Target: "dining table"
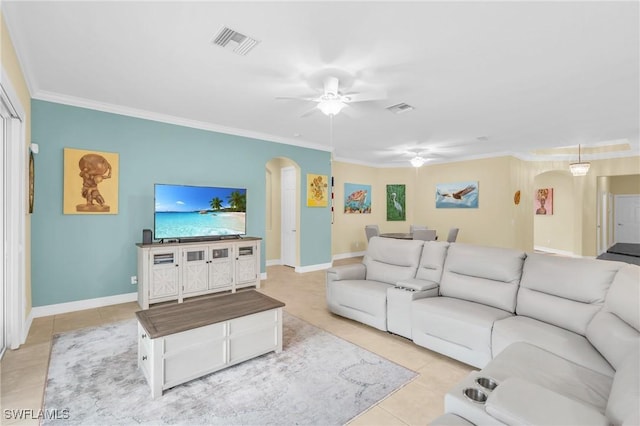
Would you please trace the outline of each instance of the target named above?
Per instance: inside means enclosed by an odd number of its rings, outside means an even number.
[[[383,233],[379,234],[380,237],[389,238],[412,240],[413,238],[412,234],[410,233]]]

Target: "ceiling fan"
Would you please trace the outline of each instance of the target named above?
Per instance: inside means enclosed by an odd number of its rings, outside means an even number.
[[[289,97],[278,97],[278,99],[292,99],[316,102],[317,106],[301,116],[305,117],[319,110],[329,116],[335,116],[351,103],[369,101],[380,100],[386,98],[386,92],[382,91],[376,91],[365,93],[341,93],[339,85],[340,83],[338,78],[334,76],[326,76],[323,80],[323,93],[317,96]]]
[[[416,145],[403,146],[390,150],[380,151],[381,154],[386,156],[392,154],[397,157],[390,162],[409,162],[413,167],[417,168],[421,167],[426,163],[430,161],[445,160],[450,157],[464,153],[465,149],[469,146],[479,142],[485,142],[488,138],[484,137],[473,139],[463,139],[455,141],[440,142],[434,143],[424,143]]]

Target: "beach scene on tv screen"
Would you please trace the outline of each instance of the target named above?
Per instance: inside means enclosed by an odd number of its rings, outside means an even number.
[[[242,235],[246,233],[246,189],[171,185],[155,185],[155,239],[170,238],[235,235]]]

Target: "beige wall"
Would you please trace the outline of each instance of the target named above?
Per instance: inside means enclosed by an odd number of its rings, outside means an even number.
[[[553,215],[534,215],[534,247],[553,251],[573,253],[573,243],[575,239],[575,233],[579,231],[573,227],[573,221],[575,214],[575,204],[573,188],[573,178],[568,171],[551,171],[535,176],[533,193],[540,188],[553,188]],[[529,204],[533,210],[534,203]]]
[[[363,251],[366,247],[365,224],[378,224],[382,232],[407,232],[410,223],[424,224],[436,230],[440,238],[445,238],[450,227],[460,227],[458,241],[486,245],[508,247],[531,251],[535,244],[583,256],[596,256],[596,223],[598,183],[620,180],[619,187],[634,187],[625,175],[636,175],[640,173],[640,158],[636,157],[593,161],[588,175],[584,177],[572,177],[568,171],[569,162],[556,161],[532,162],[509,157],[502,157],[423,166],[419,169],[407,168],[388,169],[334,162],[333,169],[335,180],[335,216],[333,230],[333,256],[342,256]],[[462,181],[479,181],[479,209],[435,209],[435,184]],[[372,188],[372,213],[365,215],[343,214],[344,182],[351,183],[370,184]],[[386,222],[385,191],[387,184],[407,184],[407,220],[403,222]],[[553,218],[534,217],[534,189],[541,184],[554,188],[557,195]],[[514,193],[521,190],[520,205],[514,204]],[[535,224],[551,225],[538,229]]]
[[[523,192],[521,186],[521,176],[520,165],[509,157],[494,158],[426,166],[420,169],[420,182],[417,217],[418,221],[426,223],[428,227],[436,229],[440,238],[445,237],[451,227],[459,227],[458,241],[501,247],[518,247],[525,242],[516,237],[521,222],[525,216],[520,210],[527,207],[522,204],[514,205],[514,192],[519,189]],[[475,209],[435,209],[436,184],[459,181],[477,181],[479,192],[479,207]]]
[[[0,56],[2,67],[18,97],[25,114],[25,144],[28,145],[31,140],[31,124],[30,94],[11,39],[4,21],[4,18],[0,11]],[[28,213],[25,219],[26,237],[25,246],[26,268],[25,274],[26,282],[26,286],[25,290],[26,298],[25,315],[29,315],[32,306],[31,297],[31,223]],[[25,170],[28,174],[27,158],[25,158]],[[25,182],[28,180],[25,175]]]
[[[574,225],[574,239],[572,252],[576,255],[583,256],[597,256],[597,204],[599,181],[602,186],[601,177],[611,177],[640,174],[640,156],[623,158],[591,161],[591,167],[587,175],[582,177],[572,177],[574,196],[574,216],[573,223],[566,226]],[[536,175],[553,170],[568,170],[569,162],[530,162],[529,165]]]
[[[627,175],[623,176],[615,176],[610,179],[610,192],[619,195],[623,195],[640,194],[640,175]]]
[[[495,158],[425,166],[418,168],[377,168],[338,162],[334,162],[333,171],[335,178],[335,216],[333,230],[333,255],[337,256],[360,252],[366,248],[364,226],[368,224],[378,224],[382,232],[408,232],[410,224],[422,224],[436,230],[440,240],[446,237],[451,226],[461,228],[457,241],[496,246],[520,248],[529,250],[533,248],[532,213],[528,207],[532,205],[532,198],[525,187],[533,186],[529,183],[533,178],[531,172],[522,161],[509,157]],[[479,182],[479,209],[435,209],[436,184],[469,180]],[[372,188],[372,214],[343,214],[344,203],[344,183],[370,184]],[[405,184],[407,220],[403,222],[387,222],[385,198],[387,184]],[[521,189],[522,200],[519,206],[514,204],[514,192]]]

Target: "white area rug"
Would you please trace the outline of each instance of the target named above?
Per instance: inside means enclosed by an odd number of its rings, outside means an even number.
[[[137,369],[136,320],[129,320],[101,327],[80,330],[59,335],[54,338],[45,394],[45,410],[68,410],[68,419],[45,419],[44,424],[59,423],[93,425],[140,424],[286,425],[342,425],[414,378],[416,373],[398,365],[285,313],[284,320],[284,351],[278,354],[271,353],[165,391],[163,397],[151,399],[150,389],[141,371]]]

